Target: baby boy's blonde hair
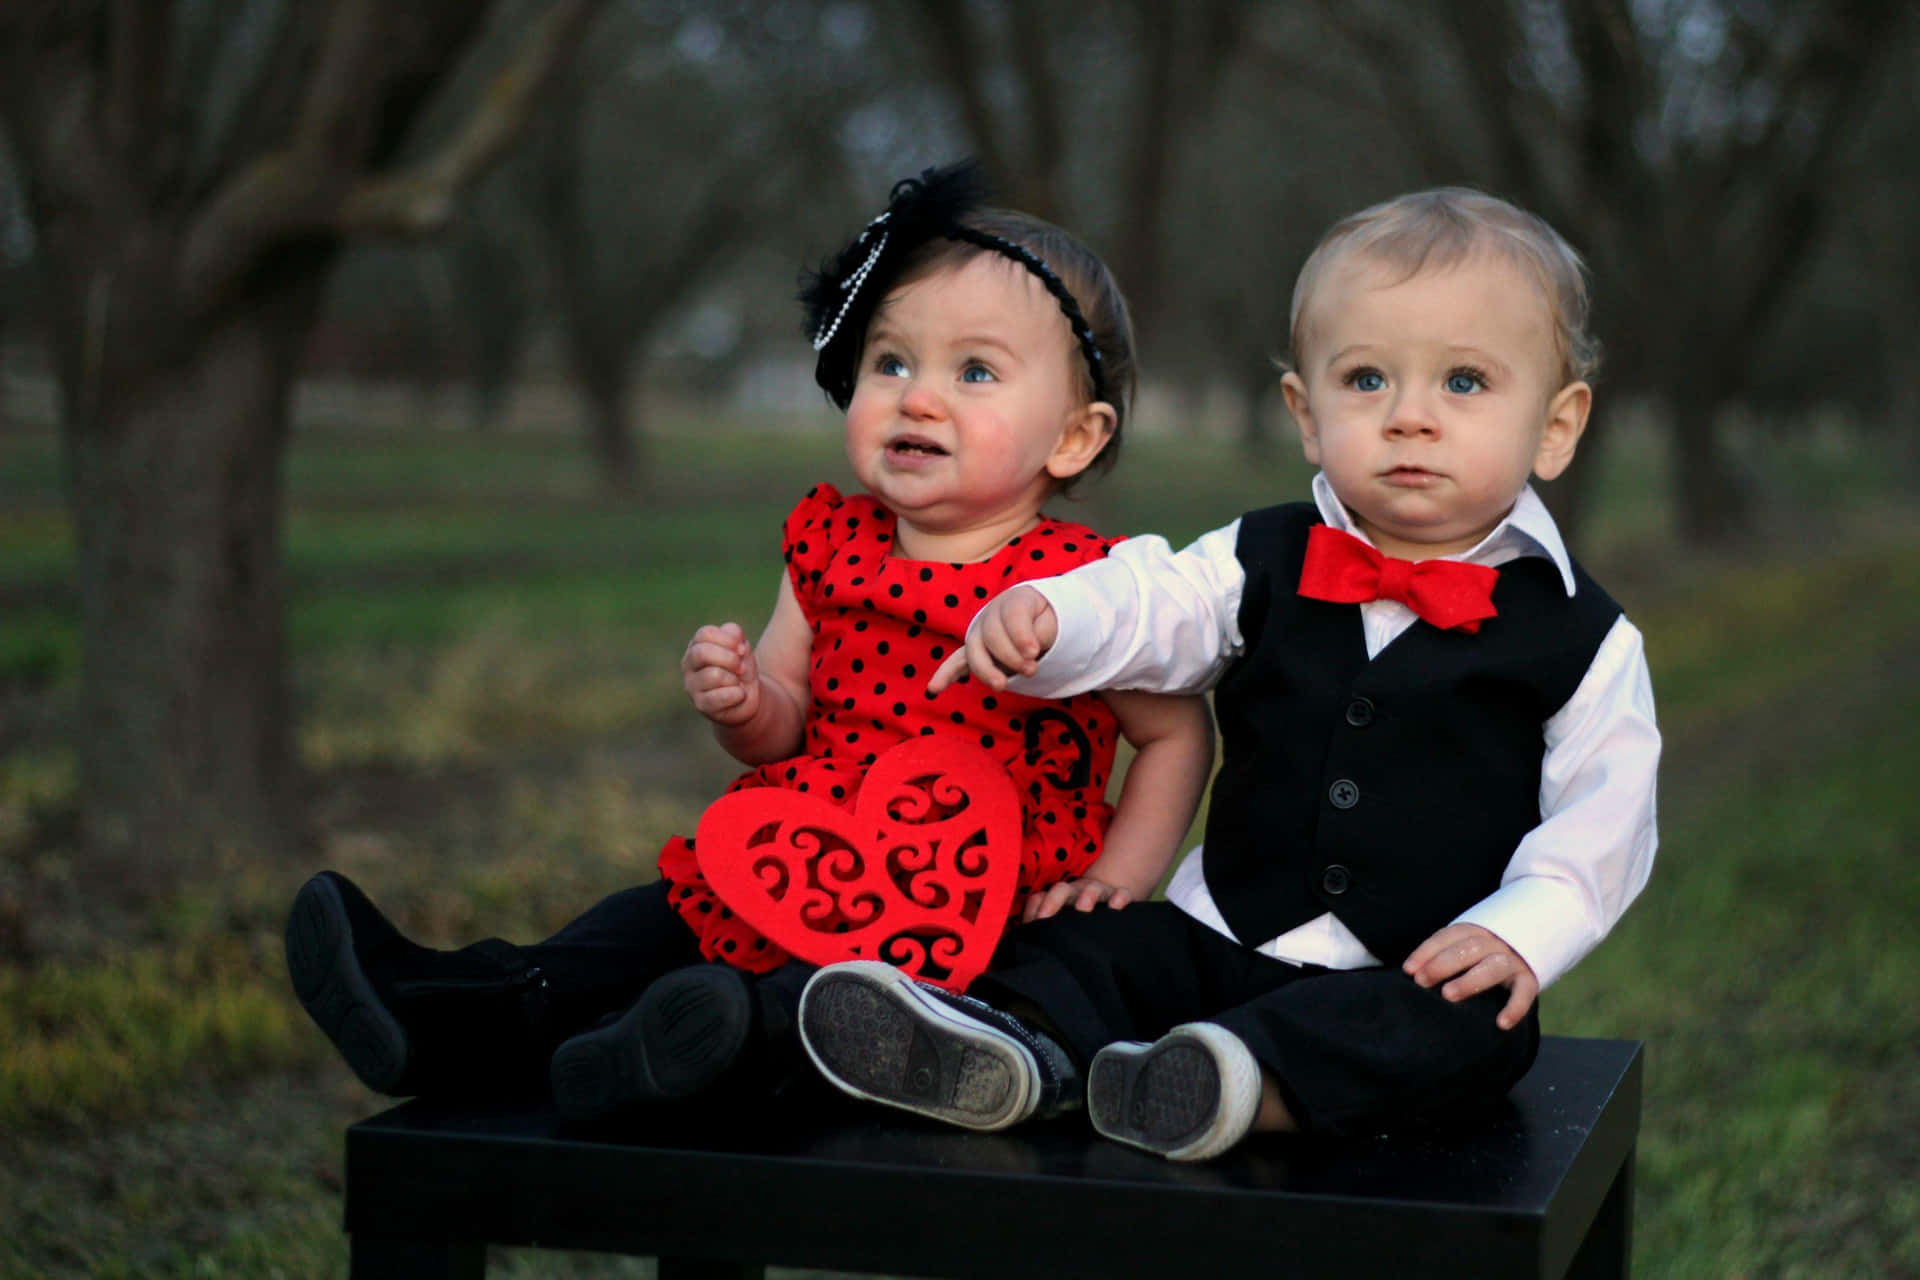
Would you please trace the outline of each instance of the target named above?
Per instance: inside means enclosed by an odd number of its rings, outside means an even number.
[[[1408,194],[1368,207],[1335,223],[1311,253],[1296,280],[1290,311],[1290,340],[1293,364],[1297,368],[1305,341],[1309,305],[1317,287],[1336,263],[1359,254],[1400,272],[1403,281],[1429,267],[1452,268],[1479,252],[1497,253],[1535,280],[1554,320],[1555,349],[1561,363],[1561,384],[1591,379],[1599,365],[1599,343],[1588,330],[1590,304],[1586,270],[1578,253],[1546,221],[1500,198],[1466,188],[1442,187]]]

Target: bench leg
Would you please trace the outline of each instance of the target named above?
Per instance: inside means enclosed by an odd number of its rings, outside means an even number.
[[[352,1280],[483,1280],[486,1268],[485,1244],[470,1241],[398,1239],[355,1233],[350,1236]]]
[[[681,1257],[660,1257],[658,1261],[657,1280],[763,1280],[765,1267],[761,1264]]]
[[[1631,1270],[1631,1235],[1635,1154],[1630,1148],[1580,1248],[1566,1271],[1567,1280],[1626,1280]]]

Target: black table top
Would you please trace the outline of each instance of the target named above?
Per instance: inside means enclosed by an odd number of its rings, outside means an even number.
[[[833,1097],[772,1112],[715,1107],[679,1107],[618,1127],[572,1127],[550,1108],[511,1108],[415,1099],[351,1127],[348,1142],[348,1229],[390,1235],[439,1231],[491,1241],[928,1274],[1147,1274],[1204,1257],[1241,1257],[1248,1266],[1324,1254],[1370,1270],[1417,1256],[1426,1274],[1447,1273],[1435,1258],[1455,1257],[1463,1274],[1559,1274],[1632,1149],[1639,1113],[1640,1044],[1546,1036],[1534,1068],[1497,1109],[1368,1140],[1257,1136],[1210,1164],[1180,1165],[1097,1138],[1078,1116],[998,1134],[973,1134]],[[950,1242],[931,1229],[933,1223],[973,1224]]]

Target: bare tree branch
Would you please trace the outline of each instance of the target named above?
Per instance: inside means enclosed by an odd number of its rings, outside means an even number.
[[[1121,187],[1129,213],[1120,228],[1118,258],[1130,283],[1131,308],[1137,325],[1151,326],[1160,320],[1162,239],[1160,226],[1175,135],[1181,125],[1176,86],[1180,42],[1177,15],[1173,8],[1150,0],[1136,0],[1135,17],[1141,25],[1141,62],[1134,117],[1127,122],[1128,135]]]
[[[322,41],[326,11],[317,5],[288,3],[281,7],[268,54],[251,67],[247,82],[226,118],[205,122],[208,133],[199,150],[201,173],[189,177],[188,199],[198,201],[210,199],[213,187],[249,159],[263,153],[289,130],[300,102],[304,68]],[[194,51],[193,60],[201,76],[211,75],[219,60],[219,46],[223,32],[217,24]]]
[[[1011,8],[1013,64],[1019,77],[1026,105],[1028,153],[1027,178],[1014,203],[1036,215],[1057,222],[1066,218],[1062,171],[1066,150],[1066,129],[1054,76],[1048,64],[1048,51],[1053,45],[1047,33],[1041,4],[1019,4]]]
[[[1374,91],[1383,103],[1398,104],[1385,110],[1384,117],[1406,144],[1415,166],[1432,181],[1467,170],[1466,158],[1449,134],[1439,127],[1440,114],[1414,98],[1419,88],[1410,77],[1392,85],[1385,83],[1387,68],[1419,68],[1425,52],[1409,51],[1399,35],[1405,28],[1377,21],[1377,15],[1338,0],[1316,0],[1313,9],[1327,29],[1357,53],[1373,82]]]
[[[324,38],[290,143],[252,162],[213,198],[190,232],[181,273],[181,292],[189,314],[203,314],[217,307],[268,247],[305,236],[371,231],[426,230],[444,223],[452,197],[485,170],[518,132],[537,95],[603,0],[558,0],[541,17],[514,61],[487,91],[449,147],[413,174],[371,181],[362,174],[382,139],[375,136],[380,114],[400,78],[418,79],[412,59],[394,52],[390,23],[413,23],[408,50],[414,59],[452,58],[446,33],[424,22],[431,17],[470,33],[476,14],[462,5],[446,5],[428,14],[396,9],[380,0],[344,0]]]
[[[108,15],[108,62],[105,99],[102,111],[105,139],[119,164],[149,179],[156,170],[155,139],[165,122],[166,80],[172,46],[173,0],[115,0]]]
[[[1323,59],[1299,56],[1299,51],[1290,47],[1280,48],[1262,40],[1246,50],[1250,59],[1265,67],[1276,81],[1285,83],[1289,88],[1357,116],[1364,116],[1396,132],[1402,129],[1399,108],[1383,97],[1376,87],[1363,84],[1351,74],[1343,74],[1329,67]]]
[[[1864,84],[1874,79],[1872,69],[1886,60],[1871,47],[1891,7],[1867,6],[1872,15],[1860,22],[1856,4],[1855,23],[1843,18],[1828,18],[1789,55],[1776,55],[1773,66],[1753,74],[1776,86],[1778,102],[1765,130],[1750,140],[1727,142],[1706,175],[1690,226],[1690,236],[1701,235],[1742,188],[1750,189],[1759,181],[1779,189],[1823,181],[1850,125],[1865,105]],[[1807,142],[1803,131],[1811,120],[1815,136]]]
[[[1228,76],[1219,72],[1245,44],[1257,6],[1238,0],[1214,0],[1201,8],[1198,21],[1199,33],[1191,63],[1191,76],[1199,82],[1190,87],[1187,94],[1190,111],[1197,116],[1210,113]]]
[[[80,208],[95,217],[113,205],[119,185],[117,169],[108,162],[99,134],[96,112],[97,77],[90,53],[101,39],[98,11],[78,13],[54,0],[0,8],[0,110],[19,155],[24,183],[31,196],[30,206]]]
[[[183,255],[180,290],[189,315],[213,311],[268,246],[329,228],[369,134],[388,69],[379,0],[343,0],[335,10],[305,93],[294,132],[286,145],[254,160],[225,184],[192,225]]]
[[[915,18],[945,83],[958,99],[964,126],[978,158],[989,174],[1004,182],[1014,171],[984,93],[984,56],[977,24],[969,15],[969,6],[960,0],[906,0],[906,7]]]
[[[522,132],[539,97],[568,58],[600,6],[600,0],[562,0],[547,11],[524,40],[513,61],[494,78],[460,132],[436,155],[410,172],[364,178],[348,192],[337,219],[338,228],[347,233],[418,235],[442,229],[451,218],[458,196],[500,158]]]
[[[1866,63],[1850,57],[1835,67],[1834,98],[1819,121],[1816,135],[1780,183],[1786,198],[1770,202],[1774,209],[1760,234],[1749,239],[1743,262],[1735,266],[1732,279],[1743,283],[1738,304],[1730,309],[1731,332],[1750,335],[1768,319],[1807,257],[1806,251],[1834,210],[1834,202],[1826,197],[1838,172],[1848,139],[1854,135],[1890,59],[1883,53],[1875,58],[1862,49]],[[1740,344],[1743,361],[1752,344]]]
[[[307,163],[347,170],[357,166],[366,149],[366,143],[387,81],[393,73],[390,25],[380,0],[338,0],[317,62],[310,77],[294,131],[292,149],[304,156]]]
[[[1494,169],[1499,187],[1537,204],[1546,187],[1536,154],[1523,129],[1530,112],[1555,117],[1558,108],[1545,93],[1527,94],[1513,75],[1515,63],[1524,56],[1526,37],[1508,0],[1458,0],[1438,7],[1441,19],[1451,30],[1452,39],[1461,56],[1458,60],[1494,150]]]

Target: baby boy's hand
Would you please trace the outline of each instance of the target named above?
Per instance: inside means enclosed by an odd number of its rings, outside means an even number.
[[[761,690],[754,651],[738,624],[730,622],[716,626],[702,626],[694,635],[682,657],[683,687],[696,709],[716,724],[732,726],[750,722],[759,710]]]
[[[1510,1030],[1522,1020],[1539,993],[1539,983],[1532,969],[1503,939],[1481,926],[1461,922],[1443,928],[1423,942],[1407,958],[1402,968],[1421,987],[1439,986],[1444,999],[1457,1002],[1499,985],[1510,988],[1510,997],[1495,1021],[1503,1029]]]
[[[1075,880],[1058,882],[1029,896],[1024,906],[1022,918],[1024,923],[1049,917],[1070,906],[1081,912],[1091,912],[1103,902],[1113,909],[1122,909],[1134,899],[1129,891],[1089,877],[1082,877]]]
[[[939,693],[969,671],[994,691],[1005,690],[1009,675],[1032,675],[1038,661],[1057,639],[1058,622],[1047,599],[1035,589],[1023,585],[1012,588],[983,606],[962,647],[957,650],[936,669],[926,686],[929,693]]]

